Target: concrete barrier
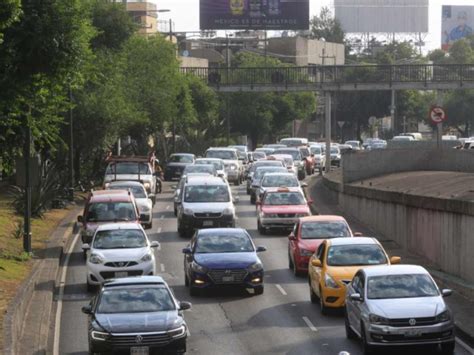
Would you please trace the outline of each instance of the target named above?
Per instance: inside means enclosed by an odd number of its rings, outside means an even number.
[[[447,171],[474,172],[474,151],[450,149],[401,149],[388,149],[344,154],[342,160],[342,172],[344,184],[366,179],[372,177],[385,175],[399,172],[425,170],[426,171]]]

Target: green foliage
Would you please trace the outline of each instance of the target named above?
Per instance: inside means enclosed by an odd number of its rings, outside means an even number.
[[[319,16],[314,16],[311,20],[310,37],[316,39],[323,39],[328,42],[341,43],[345,43],[345,34],[343,30],[339,21],[335,19],[328,7],[323,7],[320,12]]]
[[[20,0],[0,0],[0,45],[3,40],[3,31],[15,22],[20,14]]]

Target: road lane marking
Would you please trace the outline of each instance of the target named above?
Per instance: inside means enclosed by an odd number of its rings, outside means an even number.
[[[467,344],[460,339],[461,338],[455,337],[455,341],[463,348],[467,351],[472,354],[474,354],[474,349],[471,349],[468,344]]]
[[[318,330],[309,319],[308,317],[304,316],[302,318],[303,320],[310,329],[310,330],[314,332],[318,332]]]
[[[161,271],[163,274],[165,271],[165,266],[162,262],[160,265]]]
[[[62,311],[62,301],[64,294],[64,287],[66,282],[67,272],[70,257],[74,249],[78,239],[80,233],[77,233],[74,238],[67,252],[64,264],[61,275],[59,289],[57,304],[56,314],[55,321],[54,338],[53,347],[53,355],[59,355],[60,331]]]
[[[160,232],[161,234],[162,229],[160,226],[157,230],[158,235]]]
[[[281,285],[277,284],[275,284],[276,288],[284,295],[286,296],[287,294],[287,292],[283,289]]]
[[[171,206],[169,205],[167,205],[166,208],[166,210],[169,210]]]

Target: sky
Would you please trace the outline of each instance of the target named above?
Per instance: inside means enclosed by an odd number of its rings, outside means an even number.
[[[147,0],[157,4],[159,9],[170,9],[172,12],[159,14],[161,20],[167,20],[171,17],[175,25],[174,31],[199,31],[199,0]],[[424,40],[426,44],[425,50],[432,50],[440,47],[441,37],[441,5],[474,5],[474,0],[430,0],[429,19],[429,32]],[[329,0],[310,0],[310,9],[311,17],[318,14],[322,6],[329,6],[333,11],[333,1]]]

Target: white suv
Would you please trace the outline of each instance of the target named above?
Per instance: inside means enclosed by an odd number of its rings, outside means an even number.
[[[132,276],[152,275],[156,275],[156,266],[153,248],[159,247],[159,242],[150,242],[140,224],[122,223],[109,224],[101,225],[96,231],[91,244],[83,244],[82,249],[89,252],[86,263],[87,273],[87,288],[89,292],[95,286],[99,285],[109,279]]]
[[[239,161],[237,151],[235,148],[209,148],[206,152],[205,158],[216,158],[224,160],[225,170],[227,174],[227,178],[229,182],[233,182],[236,186],[240,185],[243,179],[243,170],[242,163]]]

